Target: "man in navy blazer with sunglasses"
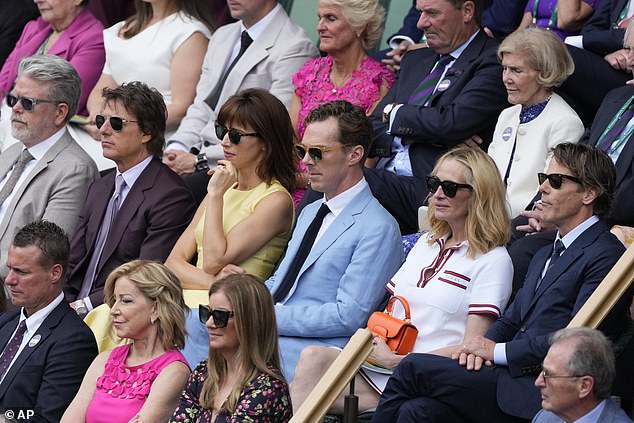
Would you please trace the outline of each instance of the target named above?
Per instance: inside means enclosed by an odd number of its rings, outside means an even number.
[[[453,353],[453,359],[427,354],[411,354],[403,360],[389,380],[372,422],[501,422],[527,422],[541,409],[541,397],[534,383],[549,348],[549,335],[567,325],[624,252],[624,247],[609,231],[607,225],[600,219],[609,211],[615,186],[615,169],[609,157],[602,151],[588,145],[564,143],[555,147],[547,173],[540,175],[544,219],[557,227],[558,233],[554,243],[540,250],[533,259],[523,287],[501,318],[494,322],[484,336],[473,339]],[[618,335],[625,326],[631,293],[615,306],[600,328],[609,336]]]
[[[182,179],[160,161],[164,138],[166,107],[160,93],[140,82],[132,82],[104,92],[104,107],[95,120],[101,135],[104,156],[114,161],[118,167],[107,173],[90,187],[81,212],[77,231],[72,239],[67,282],[65,288],[66,298],[81,316],[104,302],[103,290],[107,276],[119,265],[138,258],[142,259],[164,261],[178,238],[191,220],[195,207],[192,196]]]

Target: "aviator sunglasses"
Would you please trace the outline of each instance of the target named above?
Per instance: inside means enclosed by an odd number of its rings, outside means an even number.
[[[253,136],[257,137],[261,136],[257,133],[243,133],[236,129],[232,128],[228,128],[216,122],[215,125],[215,132],[218,139],[222,140],[228,132],[229,140],[232,144],[237,145],[241,142],[241,138],[245,136]]]
[[[61,102],[53,100],[48,100],[18,96],[11,94],[6,94],[6,102],[8,106],[12,108],[19,102],[22,104],[22,108],[26,111],[32,111],[36,104],[43,103],[51,103],[56,104]]]
[[[547,179],[552,188],[556,189],[560,189],[562,185],[564,178],[577,183],[581,185],[581,181],[576,177],[568,175],[556,173],[551,174],[539,173],[537,174],[539,183],[541,186]]]
[[[441,181],[438,177],[434,176],[426,176],[426,182],[429,193],[432,194],[436,192],[439,186],[441,187],[444,194],[445,195],[450,198],[455,198],[458,189],[467,189],[472,191],[473,189],[472,185],[457,183],[449,180]]]
[[[228,324],[229,318],[234,317],[234,312],[232,311],[221,309],[212,309],[207,305],[199,304],[199,319],[201,323],[206,324],[210,317],[213,319],[214,325],[218,328],[225,328]]]
[[[301,161],[307,153],[311,159],[316,162],[322,160],[323,156],[322,154],[333,150],[333,148],[324,146],[307,146],[301,143],[297,143],[293,146],[295,147],[296,154]]]
[[[124,125],[133,122],[138,122],[135,120],[127,120],[117,116],[110,116],[109,121],[110,125],[113,131],[118,132],[122,130]],[[95,115],[95,124],[99,130],[105,123],[106,117],[102,115]]]

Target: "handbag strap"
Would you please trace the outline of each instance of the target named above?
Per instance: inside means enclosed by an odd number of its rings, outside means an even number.
[[[404,309],[405,313],[405,320],[409,322],[411,319],[410,313],[410,309],[409,305],[407,301],[404,297],[400,296],[392,296],[392,298],[390,299],[386,308],[386,312],[391,315],[392,315],[392,309],[393,303],[397,300],[401,303]]]

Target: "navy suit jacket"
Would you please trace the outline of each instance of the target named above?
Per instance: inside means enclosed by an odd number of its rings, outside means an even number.
[[[564,252],[559,260],[552,266],[536,289],[541,273],[552,250],[552,245],[538,251],[531,262],[524,285],[502,317],[495,322],[486,333],[486,337],[498,343],[505,342],[508,365],[505,372],[499,367],[497,390],[497,402],[501,409],[506,413],[530,420],[541,408],[540,393],[534,385],[536,375],[541,369],[541,364],[549,348],[549,335],[566,326],[618,260],[626,248],[610,233],[605,222],[598,222],[582,233]],[[622,300],[610,315],[626,317],[627,305]],[[615,335],[620,329],[616,323],[601,326],[607,336]]]
[[[618,21],[619,15],[629,0],[602,0],[597,7],[592,15],[583,27],[581,32],[583,36],[583,43],[584,49],[589,50],[599,55],[603,56],[607,54],[623,48],[624,34],[626,29],[612,29],[612,25]]]
[[[617,178],[615,202],[608,220],[609,225],[617,224],[621,225],[634,226],[634,140],[630,137],[624,147],[615,164],[617,173]],[[611,121],[625,103],[634,93],[634,87],[628,85],[610,91],[603,101],[593,122],[588,140],[583,141],[592,145],[596,144],[600,137]]]
[[[373,114],[374,135],[371,156],[390,157],[393,135],[401,136],[405,143],[411,143],[409,153],[414,177],[423,178],[430,174],[438,157],[449,149],[475,134],[482,136],[485,140],[487,147],[490,142],[499,113],[508,106],[506,91],[502,83],[502,69],[496,57],[496,53],[499,42],[486,36],[484,32],[480,31],[455,62],[444,78],[452,82],[446,91],[437,91],[432,97],[428,107],[407,104],[409,97],[423,79],[432,69],[439,56],[431,49],[424,48],[408,52],[403,59],[399,76]],[[387,125],[381,121],[383,108],[390,103],[403,104],[394,117],[391,135],[386,134]]]
[[[39,342],[32,346],[28,343],[11,367],[0,385],[0,412],[10,409],[17,413],[17,410],[33,410],[36,414],[28,421],[33,422],[58,422],[79,389],[85,373],[98,352],[94,336],[89,328],[63,300],[46,318],[31,340],[35,340],[39,334]],[[20,309],[0,315],[0,350],[4,349],[18,325]]]
[[[119,210],[104,246],[90,294],[91,303],[95,307],[103,303],[103,287],[110,272],[120,265],[135,259],[140,259],[164,261],[170,253],[173,246],[192,218],[196,205],[190,192],[182,179],[157,159],[152,159],[131,188]],[[117,173],[113,170],[92,184],[89,190],[79,218],[78,228],[72,240],[65,292],[68,301],[74,301],[79,293],[85,273],[93,253],[96,239],[109,201],[114,191],[114,180]]]
[[[599,417],[598,422],[605,423],[632,423],[632,421],[618,405],[609,398],[606,401],[605,407]],[[542,409],[535,417],[531,423],[564,423],[564,421],[553,413]]]

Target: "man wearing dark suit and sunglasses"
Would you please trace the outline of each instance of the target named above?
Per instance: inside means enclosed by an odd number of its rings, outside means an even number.
[[[71,137],[66,129],[66,123],[75,112],[79,101],[81,86],[79,75],[70,63],[56,56],[38,55],[23,59],[20,64],[16,83],[6,97],[7,104],[11,109],[11,128],[13,137],[20,141],[6,148],[0,156],[0,278],[4,279],[8,272],[5,265],[9,246],[14,235],[21,227],[36,220],[45,219],[55,223],[67,232],[73,232],[77,224],[79,207],[90,184],[97,176],[97,169],[87,154]],[[4,305],[4,301],[0,301],[0,310]]]
[[[452,359],[424,354],[411,354],[402,361],[389,381],[372,422],[515,422],[529,422],[541,408],[541,396],[534,384],[549,346],[549,335],[566,326],[623,253],[625,248],[610,232],[602,219],[610,209],[615,186],[615,169],[609,157],[603,152],[587,145],[564,143],[555,147],[547,172],[539,176],[545,220],[559,229],[555,242],[540,250],[533,259],[523,286],[505,312],[489,329],[483,337],[477,337],[455,351]],[[621,333],[626,322],[631,293],[622,298],[600,327],[609,337]]]
[[[176,241],[191,219],[195,208],[191,194],[182,179],[160,161],[164,138],[166,107],[161,95],[155,90],[140,82],[132,82],[103,92],[104,104],[101,113],[96,116],[95,122],[100,132],[104,156],[114,161],[117,167],[107,173],[91,186],[81,210],[79,226],[72,239],[68,273],[65,288],[66,297],[78,314],[83,315],[104,302],[103,290],[107,276],[119,265],[138,258],[148,260],[165,261]]]

